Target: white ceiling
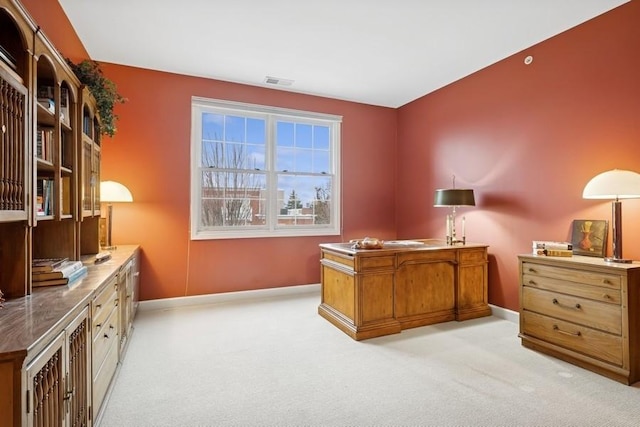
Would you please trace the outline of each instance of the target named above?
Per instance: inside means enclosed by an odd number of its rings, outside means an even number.
[[[260,86],[275,87],[264,83],[266,76],[294,80],[292,86],[275,88],[382,106],[398,107],[622,4],[627,0],[315,0],[59,0],[92,59],[101,61]]]

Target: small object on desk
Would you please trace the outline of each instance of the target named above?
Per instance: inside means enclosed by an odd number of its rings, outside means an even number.
[[[94,263],[97,264],[104,262],[110,259],[111,257],[111,252],[107,251],[104,251],[97,254],[96,254],[95,258]]]

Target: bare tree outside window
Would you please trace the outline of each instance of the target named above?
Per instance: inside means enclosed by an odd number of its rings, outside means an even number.
[[[315,215],[315,224],[330,224],[331,220],[331,211],[330,207],[331,197],[331,183],[329,180],[324,187],[315,187],[316,196],[313,202],[313,208]]]
[[[264,215],[259,215],[264,205],[261,195],[264,184],[264,175],[250,170],[247,164],[249,160],[243,144],[226,144],[218,140],[204,142],[202,162],[205,169],[202,175],[202,225],[207,227],[226,226],[241,226],[260,225],[264,223]],[[222,167],[226,169],[218,169]]]

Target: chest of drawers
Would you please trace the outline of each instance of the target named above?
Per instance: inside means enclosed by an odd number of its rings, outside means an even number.
[[[524,346],[551,355],[627,384],[632,384],[640,380],[640,290],[640,263],[626,264],[607,263],[603,259],[583,256],[563,257],[550,257],[531,255],[519,255],[520,288],[520,337]]]

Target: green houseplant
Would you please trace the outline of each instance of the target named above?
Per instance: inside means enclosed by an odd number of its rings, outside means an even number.
[[[101,126],[100,133],[112,137],[116,134],[116,123],[118,116],[112,112],[116,103],[123,103],[127,100],[120,95],[114,82],[105,77],[98,62],[90,60],[83,60],[77,64],[67,58],[66,60],[69,65],[82,84],[86,85],[96,101],[99,115],[101,120]]]

